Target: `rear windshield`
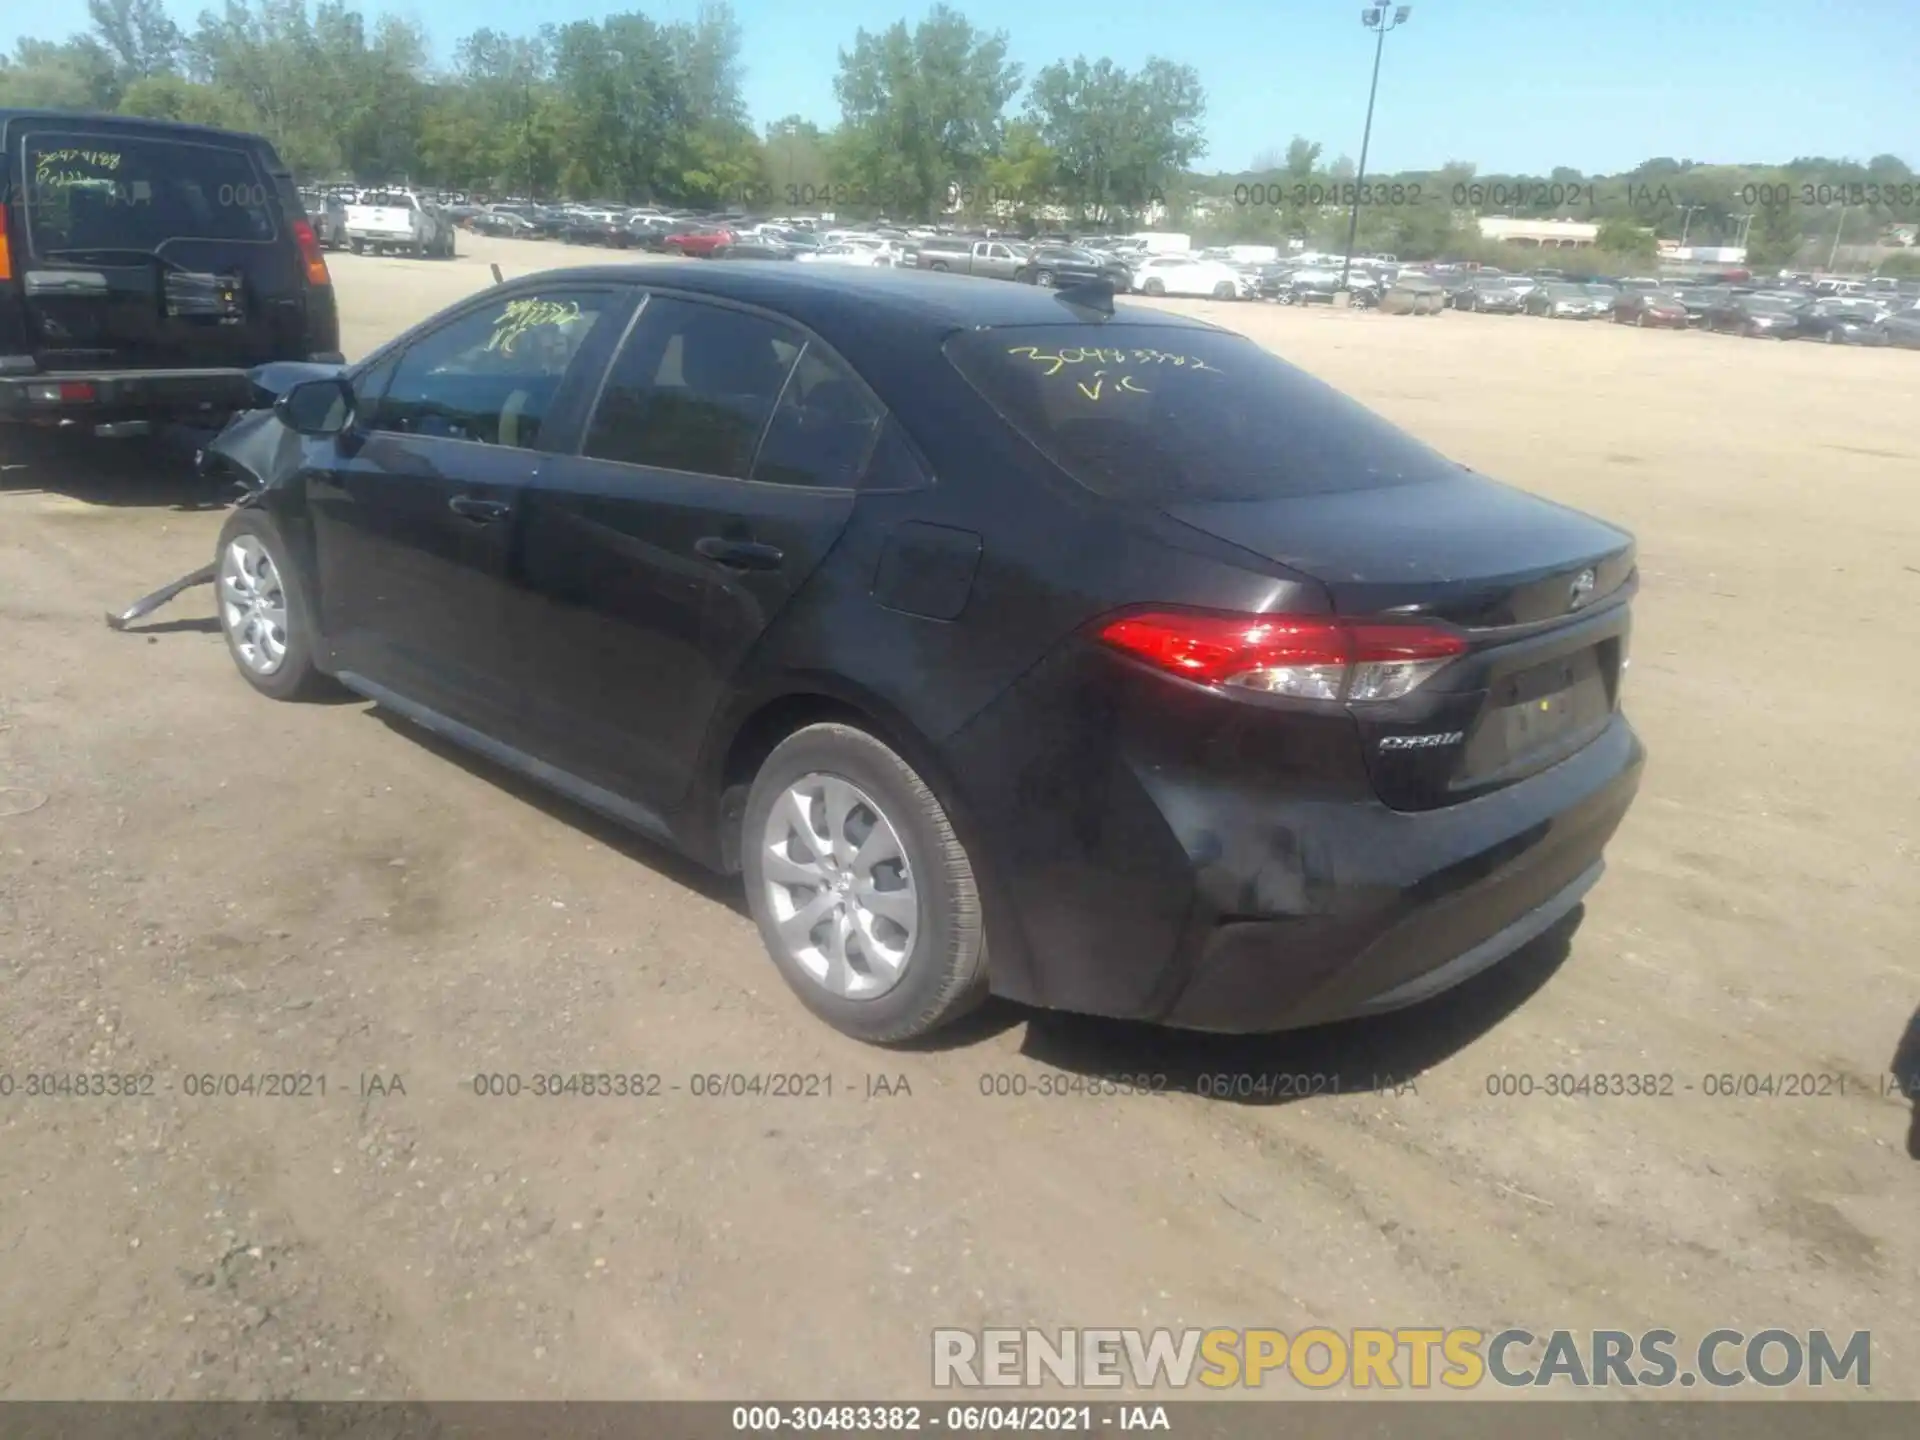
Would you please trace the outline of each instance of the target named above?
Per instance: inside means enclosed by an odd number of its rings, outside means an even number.
[[[1087,489],[1127,502],[1233,501],[1378,488],[1425,479],[1452,463],[1370,411],[1244,338],[1214,331],[1154,326],[1051,325],[965,331],[946,342],[948,359],[1018,432]]]
[[[25,219],[33,252],[43,257],[64,249],[156,249],[175,239],[268,242],[278,236],[272,186],[246,150],[221,143],[144,136],[40,132],[22,137],[22,174],[27,177]]]

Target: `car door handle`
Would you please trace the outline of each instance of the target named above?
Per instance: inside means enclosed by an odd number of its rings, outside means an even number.
[[[449,507],[454,513],[477,523],[489,523],[505,518],[510,512],[511,506],[505,502],[464,495],[459,495],[450,499]]]
[[[776,547],[754,542],[709,536],[699,539],[694,547],[698,554],[721,565],[744,570],[769,570],[778,568],[784,561],[784,552]]]

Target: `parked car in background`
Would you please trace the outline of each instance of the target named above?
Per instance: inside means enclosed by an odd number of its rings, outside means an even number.
[[[480,211],[469,218],[468,227],[477,234],[524,239],[541,238],[540,229],[525,215],[508,210]]]
[[[288,701],[338,685],[739,880],[774,970],[821,1021],[867,1043],[904,1042],[953,1022],[992,993],[1030,1004],[1204,1030],[1271,1031],[1407,1007],[1478,975],[1575,913],[1640,785],[1645,753],[1620,705],[1637,561],[1628,532],[1466,469],[1246,337],[1142,306],[1075,307],[1034,286],[944,284],[883,269],[677,264],[566,269],[483,288],[343,370],[306,379],[216,441],[214,463],[250,467],[257,489],[227,517],[214,548],[218,622],[239,676],[264,696]]]
[[[328,194],[318,198],[310,213],[316,237],[323,249],[343,249],[349,244],[346,222],[346,200],[339,195]]]
[[[1730,294],[1706,311],[1705,327],[1718,332],[1743,335],[1751,338],[1790,339],[1798,332],[1800,318],[1806,306],[1789,298],[1757,293]]]
[[[1632,324],[1645,328],[1655,327],[1685,329],[1690,324],[1690,312],[1684,304],[1672,294],[1656,290],[1634,288],[1623,291],[1615,300],[1610,311],[1614,323]]]
[[[1455,297],[1455,308],[1484,313],[1519,314],[1525,310],[1527,297],[1533,287],[1523,288],[1510,277],[1498,277],[1491,280],[1482,280]]]
[[[1242,298],[1244,281],[1238,270],[1219,262],[1199,260],[1175,253],[1147,256],[1132,266],[1132,289],[1139,293],[1155,296],[1201,296],[1223,300]]]
[[[1874,325],[1875,343],[1905,348],[1920,348],[1920,305],[1888,314]]]
[[[1016,270],[1014,278],[1046,289],[1093,281],[1105,281],[1121,292],[1131,289],[1132,273],[1129,267],[1117,259],[1076,247],[1060,245],[1041,245],[1032,250]]]
[[[892,265],[891,257],[881,248],[842,242],[818,247],[798,253],[795,258],[801,262],[862,268],[883,268]]]
[[[1582,285],[1570,282],[1548,281],[1524,296],[1521,303],[1523,311],[1530,315],[1559,319],[1586,320],[1595,318],[1594,299]]]
[[[1709,313],[1728,298],[1725,288],[1710,286],[1678,286],[1668,293],[1687,311],[1689,327],[1705,328]]]
[[[918,268],[1006,280],[1016,279],[1021,264],[1021,256],[1008,241],[975,239],[968,237],[934,237],[921,241],[917,254]]]
[[[420,257],[452,258],[455,254],[454,225],[413,190],[365,190],[345,208],[344,218],[349,247],[356,253],[389,253]]]
[[[1590,280],[1581,286],[1589,299],[1592,313],[1596,319],[1610,315],[1614,302],[1618,300],[1623,292],[1621,287],[1610,282]]]
[[[561,231],[559,238],[566,243],[577,245],[592,245],[610,248],[630,248],[633,243],[633,233],[623,217],[605,213],[580,212],[575,214]]]
[[[1832,298],[1817,300],[1801,316],[1797,334],[1801,337],[1831,344],[1880,344],[1879,324],[1891,313],[1890,308],[1877,296],[1854,298]]]
[[[0,177],[19,165],[0,217],[0,405],[0,423],[73,421],[100,435],[132,435],[175,422],[215,430],[234,412],[258,404],[250,370],[276,361],[338,363],[340,338],[334,286],[315,229],[299,202],[291,174],[271,143],[260,135],[148,119],[13,109],[0,111]]]
[[[717,251],[734,245],[741,237],[729,226],[697,223],[685,227],[663,238],[662,248],[669,252],[697,258],[711,258]]]
[[[710,258],[717,260],[744,261],[753,260],[794,262],[799,252],[795,248],[769,236],[746,235],[736,238],[732,243],[720,247],[711,252]]]

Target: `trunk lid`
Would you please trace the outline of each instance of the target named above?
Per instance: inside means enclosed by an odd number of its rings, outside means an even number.
[[[1349,706],[1362,732],[1371,777],[1384,802],[1404,811],[1435,808],[1501,788],[1554,765],[1597,737],[1617,710],[1631,624],[1628,602],[1636,585],[1635,544],[1628,534],[1590,517],[1463,470],[1407,485],[1257,500],[1182,502],[1161,507],[1174,519],[1311,577],[1324,587],[1337,614],[1441,620],[1466,634],[1470,650],[1402,700]]]

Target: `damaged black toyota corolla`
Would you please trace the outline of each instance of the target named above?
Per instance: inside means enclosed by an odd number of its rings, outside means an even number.
[[[1043,1006],[1230,1032],[1291,1027],[1412,1004],[1498,961],[1575,909],[1638,785],[1644,753],[1619,706],[1636,572],[1630,535],[1467,471],[1240,336],[1084,288],[1057,292],[882,270],[679,264],[550,272],[479,293],[341,373],[278,370],[276,408],[239,419],[210,453],[261,482],[224,525],[216,561],[220,620],[242,676],[279,699],[337,683],[744,880],[767,949],[800,998],[833,1026],[871,1041],[901,1041],[949,1022],[988,991]]]

